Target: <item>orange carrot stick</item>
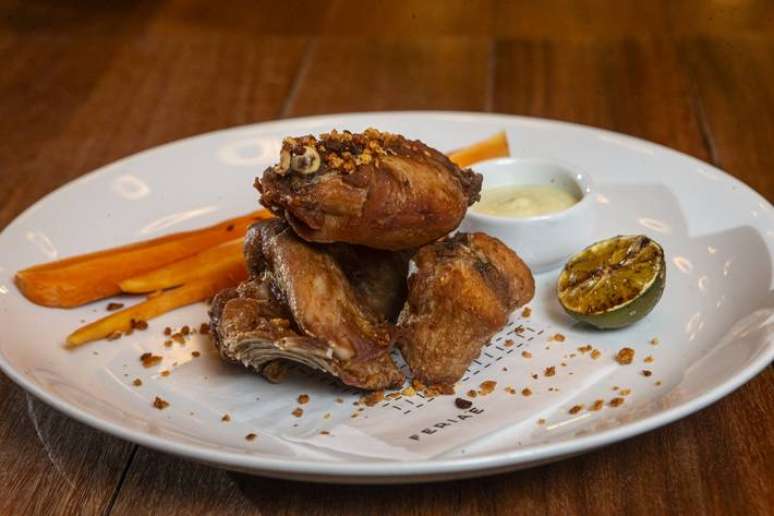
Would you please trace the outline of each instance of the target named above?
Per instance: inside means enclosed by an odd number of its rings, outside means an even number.
[[[506,157],[510,155],[510,151],[507,138],[505,131],[501,131],[490,137],[464,148],[453,151],[448,154],[449,159],[461,167],[468,167],[474,163],[499,157]]]
[[[138,321],[146,321],[180,307],[205,300],[211,297],[221,290],[236,285],[247,277],[247,272],[243,260],[228,263],[216,270],[206,277],[201,278],[174,289],[166,291],[137,304],[81,327],[67,337],[65,347],[73,349],[87,343],[127,331]]]
[[[166,289],[188,283],[200,278],[207,277],[221,268],[226,264],[243,261],[243,238],[239,238],[205,250],[195,255],[140,275],[123,280],[118,284],[124,293],[146,293]]]
[[[244,235],[248,226],[256,220],[272,216],[267,211],[263,210],[228,220],[206,228],[178,233],[150,240],[39,265],[17,272],[15,279],[17,286],[28,299],[38,304],[54,307],[72,307],[120,293],[119,282],[123,280],[146,272],[193,255],[203,250]]]

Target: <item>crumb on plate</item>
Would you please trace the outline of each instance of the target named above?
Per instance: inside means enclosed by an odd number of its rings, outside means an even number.
[[[628,347],[624,347],[619,350],[615,357],[616,362],[622,365],[626,365],[631,364],[634,358],[635,354],[635,350]]]
[[[153,402],[153,406],[158,409],[162,410],[166,408],[170,405],[167,401],[158,396],[156,396]]]
[[[145,368],[149,368],[154,366],[158,364],[162,361],[162,356],[154,355],[150,352],[146,352],[140,356],[140,360]]]
[[[469,400],[468,400],[459,397],[455,399],[455,406],[460,409],[466,409],[470,408],[473,404],[473,402]]]

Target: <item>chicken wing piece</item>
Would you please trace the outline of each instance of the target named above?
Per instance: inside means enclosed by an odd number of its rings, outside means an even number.
[[[382,320],[395,323],[407,297],[407,280],[409,261],[415,250],[395,252],[381,250],[341,243],[325,245],[324,250],[333,257],[363,303],[373,310]],[[249,227],[245,240],[245,258],[249,272],[252,277],[260,277],[266,268],[266,262],[262,251],[261,222]]]
[[[409,264],[413,251],[392,252],[339,243],[326,246],[326,248],[336,260],[364,304],[368,305],[379,317],[394,324],[407,298],[407,280]]]
[[[534,280],[530,270],[517,254],[497,239],[482,233],[459,233],[453,237],[422,247],[412,259],[417,269],[410,275],[408,300],[399,317],[398,324],[399,331],[398,346],[417,380],[427,385],[452,385],[461,378],[469,364],[480,352],[483,345],[507,323],[509,315],[515,308],[529,302],[534,294]]]
[[[319,139],[309,136],[284,139],[278,164],[266,170],[255,185],[262,194],[261,203],[277,215],[284,217],[304,240],[323,243],[344,242],[380,249],[397,250],[416,248],[446,235],[460,224],[468,206],[479,199],[482,177],[469,169],[461,169],[443,154],[419,141],[412,141],[398,135],[368,129],[363,133],[335,132],[320,135]]]
[[[325,371],[341,379],[345,384],[365,389],[381,389],[402,384],[403,376],[392,361],[389,352],[394,342],[394,328],[362,301],[333,256],[322,247],[310,245],[297,237],[284,221],[272,220],[259,223],[251,229],[246,242],[246,257],[252,279],[237,288],[221,292],[212,303],[210,314],[216,345],[224,359],[239,362],[262,373],[276,373],[278,359],[294,361]]]

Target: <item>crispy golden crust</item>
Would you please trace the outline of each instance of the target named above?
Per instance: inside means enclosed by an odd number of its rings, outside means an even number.
[[[450,385],[459,380],[472,360],[479,354],[482,346],[507,323],[509,314],[517,307],[526,304],[534,295],[534,280],[530,271],[518,255],[498,240],[482,233],[465,234],[459,233],[455,237],[422,247],[413,258],[417,270],[409,277],[409,297],[397,323],[400,330],[398,345],[416,378],[428,385]]]
[[[388,355],[394,341],[394,329],[366,304],[362,303],[360,296],[331,254],[321,247],[311,245],[299,239],[284,221],[272,220],[260,223],[252,229],[246,243],[246,253],[261,253],[260,267],[251,267],[251,271],[259,274],[237,288],[222,292],[214,299],[210,313],[212,329],[219,352],[226,360],[239,362],[262,373],[270,363],[276,363],[265,371],[267,376],[278,367],[277,360],[290,360],[333,374],[349,385],[366,389],[380,389],[401,384],[403,376]]]
[[[460,169],[443,154],[418,141],[408,140],[401,136],[369,129],[361,134],[331,132],[316,138],[309,136],[286,139],[283,144],[280,162],[266,170],[256,185],[262,195],[262,204],[289,222],[299,236],[310,242],[346,242],[380,249],[397,250],[415,248],[444,236],[459,226],[468,206],[479,199],[482,177],[468,169]]]

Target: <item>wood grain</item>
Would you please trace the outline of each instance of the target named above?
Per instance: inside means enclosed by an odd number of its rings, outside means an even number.
[[[269,2],[188,0],[99,2],[3,1],[0,11],[0,228],[41,196],[73,178],[132,152],[204,131],[281,117],[332,112],[387,109],[441,109],[488,110],[562,119],[615,130],[655,141],[719,165],[760,191],[770,201],[774,196],[773,164],[769,148],[774,140],[774,29],[774,2],[750,0],[742,2],[617,2],[597,0],[526,2],[452,0],[440,5],[419,0],[366,2],[350,0]],[[774,506],[774,371],[770,368],[735,393],[695,415],[639,437],[560,463],[495,477],[438,484],[369,487],[325,486],[256,478],[191,463],[131,445],[92,430],[31,399],[0,374],[0,513],[202,514],[206,513],[307,514],[768,514]]]
[[[0,498],[0,514],[51,514],[98,513],[108,506],[115,493],[135,446],[87,427],[49,408],[12,385],[5,376],[0,375],[0,413],[4,414],[0,422],[0,483],[2,494]]]
[[[683,42],[681,49],[695,79],[698,115],[706,127],[707,138],[713,149],[713,159],[717,165],[743,180],[771,201],[774,197],[774,154],[768,150],[774,139],[774,120],[770,115],[774,110],[774,91],[770,88],[758,88],[763,84],[771,84],[774,79],[774,67],[771,62],[774,54],[774,38],[753,34],[717,40],[705,37],[691,39]]]

